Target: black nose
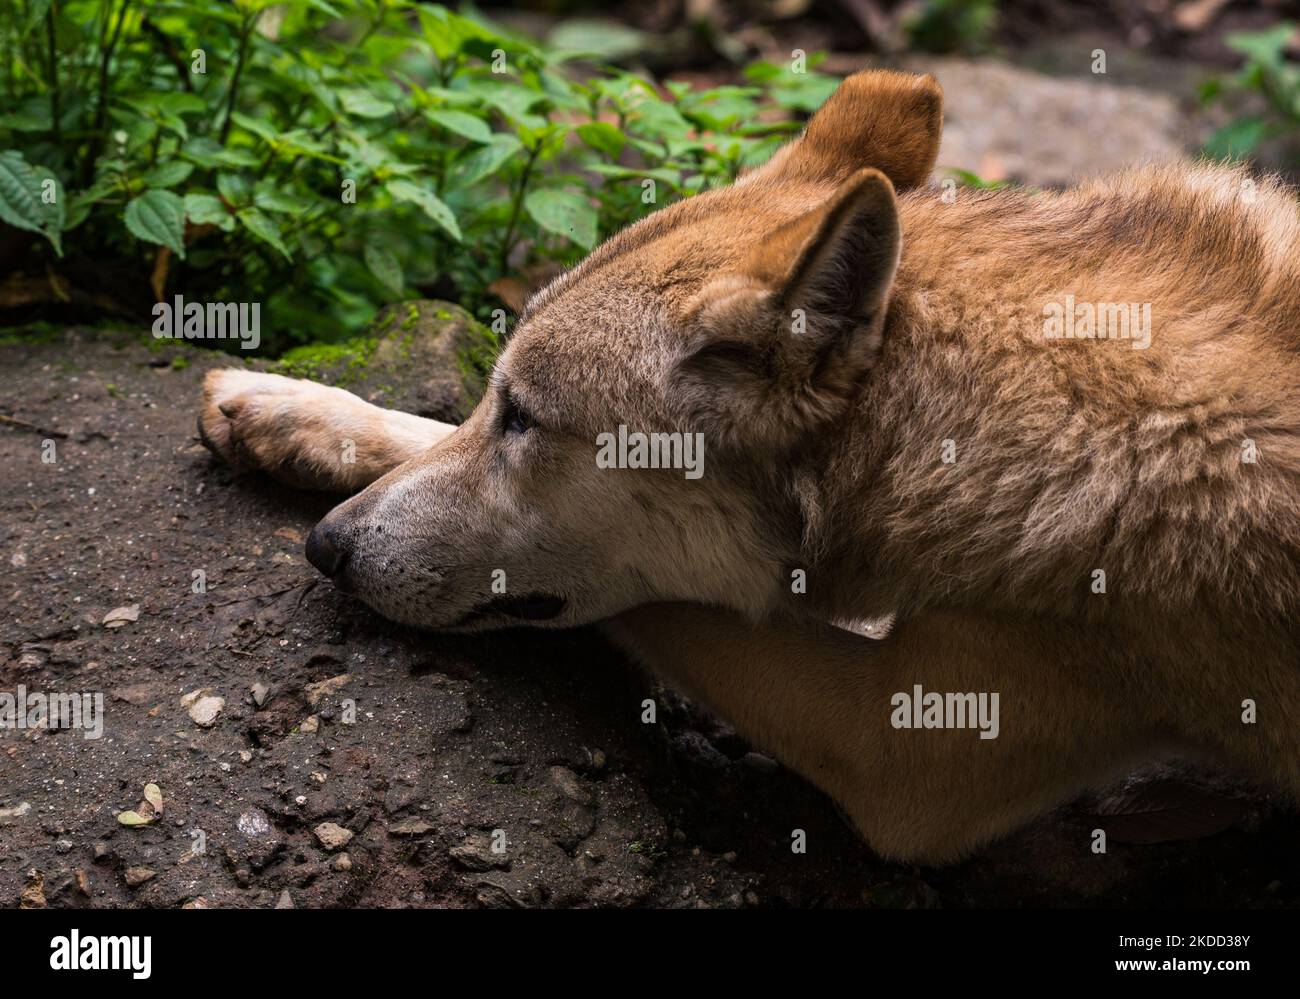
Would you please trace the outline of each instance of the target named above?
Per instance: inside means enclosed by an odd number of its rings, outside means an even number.
[[[340,576],[346,566],[347,554],[338,544],[336,532],[323,520],[314,527],[306,542],[306,555],[309,562],[326,576],[333,578]]]

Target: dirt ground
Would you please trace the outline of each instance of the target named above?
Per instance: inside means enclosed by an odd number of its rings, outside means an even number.
[[[712,717],[629,665],[593,632],[517,632],[470,640],[417,633],[386,623],[321,580],[302,555],[305,536],[332,501],[229,472],[198,444],[194,422],[202,372],[225,358],[184,348],[149,350],[142,335],[71,332],[0,350],[0,549],[4,560],[0,692],[103,694],[103,737],[78,731],[0,730],[0,904],[67,907],[478,906],[765,906],[1292,905],[1300,897],[1299,816],[1236,790],[1198,799],[1194,783],[1158,783],[1160,795],[1075,803],[959,866],[935,871],[881,862],[848,829],[829,800]],[[427,383],[416,363],[384,372],[385,386],[361,392],[419,398]],[[118,815],[140,807],[150,782],[161,792],[163,810],[144,825],[124,826]],[[1107,853],[1092,853],[1090,832],[1101,825],[1112,834]],[[1141,844],[1119,840],[1179,837],[1226,827],[1207,838]],[[657,703],[655,723],[642,722],[644,700]],[[791,850],[795,829],[806,833],[806,853]],[[55,461],[41,461],[52,439]]]

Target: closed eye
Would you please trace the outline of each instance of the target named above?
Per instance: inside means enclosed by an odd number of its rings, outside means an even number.
[[[528,411],[524,409],[512,395],[507,393],[505,397],[501,420],[502,433],[523,435],[536,426],[536,421]]]

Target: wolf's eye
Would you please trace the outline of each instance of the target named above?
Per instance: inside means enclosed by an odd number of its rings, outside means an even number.
[[[507,395],[502,416],[502,424],[503,432],[509,434],[523,434],[536,425],[536,423],[531,414],[524,410],[512,396]]]

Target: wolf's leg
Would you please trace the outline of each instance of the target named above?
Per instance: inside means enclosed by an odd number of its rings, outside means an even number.
[[[1027,619],[1002,620],[936,611],[900,623],[886,641],[874,641],[813,621],[754,626],[733,612],[680,603],[637,607],[607,622],[609,634],[647,664],[710,705],[745,734],[836,798],[879,854],[922,862],[950,862],[1097,782],[1114,777],[1156,744],[1149,699],[1126,687],[1125,674],[1084,631]],[[998,694],[996,738],[983,739],[976,728],[895,728],[890,717],[902,712],[896,693],[914,700],[918,683],[923,693]]]
[[[348,391],[309,381],[235,369],[216,369],[206,374],[199,428],[204,445],[224,460],[240,470],[259,469],[295,487],[336,492],[353,492],[425,450],[455,430],[454,426],[371,405]]]

